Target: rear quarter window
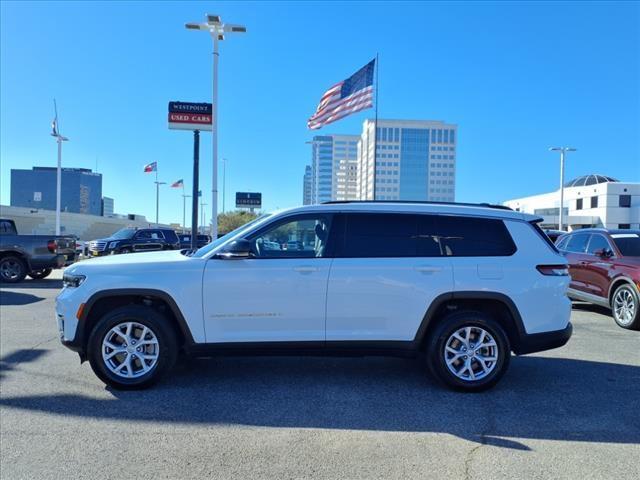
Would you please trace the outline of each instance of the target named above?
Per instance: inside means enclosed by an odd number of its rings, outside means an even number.
[[[506,256],[512,255],[518,250],[503,220],[486,218],[457,216],[443,216],[437,217],[434,234],[438,237],[445,255],[457,257]]]

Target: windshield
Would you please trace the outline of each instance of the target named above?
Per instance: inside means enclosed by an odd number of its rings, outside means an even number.
[[[627,234],[615,234],[611,235],[614,241],[622,256],[640,257],[640,234],[634,233]]]
[[[265,214],[243,225],[219,238],[194,252],[193,257],[202,257],[206,255],[230,239],[240,234],[244,231],[248,230],[256,224],[261,222],[272,215],[270,214]]]
[[[130,228],[124,228],[120,230],[119,230],[113,234],[110,238],[117,239],[129,239],[133,237],[136,231],[136,229]]]

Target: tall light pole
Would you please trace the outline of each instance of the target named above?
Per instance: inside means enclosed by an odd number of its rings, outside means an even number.
[[[571,147],[551,147],[549,151],[560,151],[560,198],[559,221],[559,225],[558,229],[563,231],[564,215],[564,211],[563,207],[564,203],[564,180],[565,158],[565,152],[572,152],[577,150]]]
[[[163,185],[167,183],[165,182],[159,182],[158,180],[158,176],[157,167],[156,169],[156,179],[154,183],[156,184],[156,227],[160,226],[159,225],[159,189],[160,185]]]
[[[183,186],[183,195],[182,193],[183,201],[183,232],[186,232],[186,200],[187,198],[191,198],[191,195],[187,195],[185,194],[184,183]]]
[[[219,15],[211,14],[206,14],[206,23],[188,23],[184,26],[190,30],[195,30],[208,31],[213,41],[213,66],[212,99],[213,128],[212,133],[212,153],[213,157],[212,180],[212,210],[211,235],[214,240],[217,238],[217,219],[218,205],[217,198],[218,154],[217,150],[218,138],[218,63],[219,53],[218,49],[219,41],[225,40],[225,35],[235,33],[246,33],[246,27],[241,25],[229,24],[223,23]]]
[[[227,160],[228,159],[224,158],[222,159],[223,163],[223,190],[222,195],[223,193],[222,204],[222,211],[224,214],[226,210],[225,207],[226,187],[226,166]]]
[[[56,139],[58,148],[57,149],[57,166],[56,189],[56,212],[55,235],[59,236],[61,233],[61,173],[62,151],[62,142],[70,140],[68,138],[61,135],[58,130],[58,125],[57,106],[54,98],[54,106],[55,116],[52,125],[52,131],[51,135]]]
[[[201,216],[202,214],[201,223],[201,234],[205,234],[205,224],[204,226],[205,218],[205,211],[204,207],[208,204],[206,204],[203,199],[200,204],[201,210]]]

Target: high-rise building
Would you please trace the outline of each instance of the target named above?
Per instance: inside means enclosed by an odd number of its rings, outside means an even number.
[[[312,192],[313,194],[312,183],[313,179],[312,172],[312,167],[308,164],[305,168],[305,172],[303,178],[303,205],[308,205],[312,204]]]
[[[455,185],[457,126],[440,121],[398,120],[385,120],[379,119],[377,127],[377,155],[374,163],[375,124],[374,120],[365,120],[358,145],[358,165],[357,198],[363,200],[396,200],[455,201]]]
[[[56,197],[57,169],[53,167],[33,167],[32,170],[11,169],[11,185],[10,206],[52,210],[56,210]],[[61,211],[66,212],[100,215],[102,214],[102,175],[86,168],[61,168]]]
[[[102,197],[102,216],[113,216],[114,214],[114,199],[109,197]]]
[[[312,161],[311,168],[312,184],[311,203],[320,203],[333,200],[348,200],[357,199],[357,145],[360,138],[356,135],[327,135],[323,136],[314,136],[312,142]]]

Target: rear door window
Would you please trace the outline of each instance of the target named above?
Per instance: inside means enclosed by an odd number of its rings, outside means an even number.
[[[418,252],[418,215],[406,214],[366,213],[349,213],[342,216],[345,222],[344,239],[341,245],[337,246],[336,256],[350,258],[371,258],[416,257]]]
[[[566,247],[566,251],[573,253],[585,253],[587,245],[589,238],[589,234],[584,233],[572,235],[569,239]]]

